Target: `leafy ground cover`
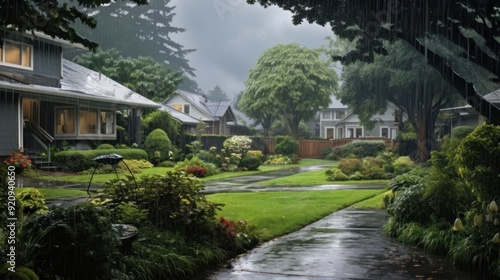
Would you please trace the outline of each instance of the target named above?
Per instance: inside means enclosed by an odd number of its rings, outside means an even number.
[[[353,180],[337,182],[333,182],[328,180],[328,176],[324,173],[326,169],[322,169],[313,171],[301,173],[289,176],[277,178],[257,183],[261,185],[276,186],[283,186],[306,185],[324,185],[339,184],[343,185],[362,184],[387,184],[391,180]]]
[[[225,205],[218,214],[232,220],[245,220],[256,224],[262,231],[263,239],[266,240],[292,232],[298,229],[338,210],[375,196],[383,192],[383,189],[372,189],[370,190],[341,190],[325,191],[303,192],[272,192],[250,193],[224,193],[209,195],[208,200],[217,203],[221,203]]]

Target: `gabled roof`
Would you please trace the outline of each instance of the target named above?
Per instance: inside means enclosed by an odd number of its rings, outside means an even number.
[[[169,106],[165,105],[161,105],[161,109],[160,107],[159,110],[168,112],[173,118],[184,124],[191,124],[196,125],[201,121],[197,119],[175,109]]]
[[[228,110],[233,120],[235,118],[233,113],[229,102],[217,102],[211,101],[208,97],[201,95],[189,92],[182,90],[175,91],[205,115],[212,120],[223,117]],[[165,103],[171,98],[167,98],[164,102]]]
[[[338,99],[333,95],[331,95],[331,101],[328,107],[330,109],[346,109],[349,107],[346,105],[342,104],[340,100]]]

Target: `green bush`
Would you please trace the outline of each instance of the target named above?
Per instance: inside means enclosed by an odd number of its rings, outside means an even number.
[[[115,147],[113,145],[109,144],[102,144],[100,145],[95,149],[101,150],[99,149],[114,149]]]
[[[413,185],[397,193],[393,203],[388,207],[387,212],[394,218],[395,222],[402,223],[416,222],[424,224],[430,221],[430,205],[428,205],[424,199],[424,195],[425,189],[422,184],[416,184],[418,185]]]
[[[384,141],[362,140],[356,140],[348,144],[342,146],[342,152],[344,156],[355,155],[353,156],[361,158],[366,157],[376,157],[380,153],[386,151],[386,147]]]
[[[394,175],[400,175],[407,172],[411,171],[414,166],[414,164],[412,160],[411,160],[409,156],[402,156],[395,159],[395,160],[393,164],[393,171]]]
[[[351,175],[358,171],[362,172],[363,170],[363,162],[361,159],[355,158],[342,158],[339,163],[337,167],[345,174],[347,175]]]
[[[276,137],[276,143],[275,152],[276,154],[289,155],[297,155],[299,150],[299,142],[292,137],[290,136],[278,136],[280,137]]]
[[[356,172],[348,177],[350,181],[351,180],[361,180],[365,179],[365,177],[361,172],[357,171]]]
[[[261,160],[257,157],[249,155],[245,155],[240,162],[239,167],[245,170],[257,170],[261,164]]]
[[[216,220],[215,215],[219,205],[208,201],[205,196],[201,192],[204,188],[204,184],[194,177],[183,172],[168,172],[167,175],[144,176],[139,180],[137,188],[134,181],[130,179],[113,180],[105,184],[104,189],[93,202],[96,204],[108,207],[113,211],[120,203],[134,202],[138,209],[148,211],[148,219],[153,226],[159,229],[172,230],[190,236],[202,236],[213,232],[213,226]]]
[[[96,163],[93,159],[101,155],[111,154],[115,153],[121,155],[126,159],[147,160],[148,158],[147,154],[144,150],[138,149],[106,149],[104,150],[70,150],[58,152],[54,155],[54,161],[60,166],[69,171],[80,172],[95,167]]]
[[[372,157],[367,157],[362,160],[363,165],[363,169],[362,173],[365,179],[371,180],[376,179],[385,179],[389,178],[383,167],[384,163],[381,159]]]
[[[119,242],[117,238],[116,233],[112,230],[109,211],[86,204],[64,208],[56,208],[45,214],[35,216],[25,224],[19,238],[21,244],[26,247],[30,244],[29,248],[25,248],[24,252],[28,263],[33,263],[33,269],[43,279],[95,279],[110,278],[110,271],[117,266],[117,261],[121,258],[118,249]]]
[[[186,172],[189,167],[195,166],[202,167],[206,169],[206,174],[204,175],[208,176],[215,175],[217,172],[216,168],[215,171],[213,167],[214,166],[209,166],[209,163],[204,162],[203,160],[196,156],[194,156],[190,159],[186,159],[183,161],[177,163],[174,167],[176,171],[182,171]]]
[[[143,121],[143,128],[146,133],[154,131],[156,129],[160,129],[167,133],[169,139],[175,140],[179,137],[180,125],[168,112],[155,110],[150,113],[142,119]]]
[[[171,150],[171,142],[169,138],[165,132],[161,129],[155,129],[147,136],[144,142],[144,148],[148,155],[149,159],[152,163],[156,165],[161,162],[169,159],[169,153]]]
[[[500,131],[500,126],[482,124],[474,130],[474,131],[461,141],[461,143],[456,152],[456,159],[460,173],[471,186],[474,194],[476,195],[479,202],[488,203],[493,199],[500,197]]]
[[[177,164],[175,162],[171,161],[164,161],[160,163],[157,165],[160,167],[173,167]]]
[[[327,157],[328,156],[333,153],[333,147],[327,146],[323,148],[320,151],[320,158],[322,159],[326,159]]]
[[[46,212],[48,208],[46,207],[45,203],[45,199],[41,193],[37,189],[33,188],[23,188],[16,196],[16,198],[19,202],[24,214],[28,214],[41,213]]]
[[[463,139],[468,135],[474,131],[474,129],[473,127],[465,126],[456,126],[458,127],[454,127],[451,132],[451,137],[454,139],[462,140]]]
[[[325,172],[325,173],[328,177],[327,180],[330,181],[343,181],[348,180],[348,176],[339,169],[334,167]]]
[[[265,164],[270,165],[285,165],[292,164],[292,160],[288,157],[283,155],[268,155],[266,158]]]

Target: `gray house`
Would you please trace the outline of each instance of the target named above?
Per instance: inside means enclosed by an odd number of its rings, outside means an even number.
[[[376,114],[370,119],[375,122],[374,128],[370,130],[366,129],[360,122],[358,115],[352,113],[346,105],[342,104],[339,100],[332,96],[330,105],[319,112],[319,137],[326,139],[359,138],[364,138],[375,137],[395,139],[397,134],[400,122],[407,119],[394,104],[388,102],[387,110],[382,114]]]
[[[177,89],[176,94],[164,101],[164,105],[168,106],[191,117],[204,122],[206,125],[206,133],[210,134],[231,135],[231,128],[237,120],[233,112],[229,102],[213,102],[208,97],[201,95]]]
[[[8,155],[12,150],[21,148],[33,151],[49,151],[54,142],[63,140],[77,144],[82,141],[116,140],[116,110],[128,110],[132,128],[138,128],[141,111],[145,108],[159,108],[160,105],[134,92],[103,75],[62,58],[63,51],[80,49],[82,48],[66,41],[52,38],[40,33],[11,33],[3,32],[0,36],[0,120],[0,155]],[[136,142],[140,142],[138,129],[132,129],[128,135]]]

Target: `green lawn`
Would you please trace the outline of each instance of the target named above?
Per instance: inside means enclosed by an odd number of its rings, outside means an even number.
[[[85,191],[73,189],[53,188],[36,188],[44,197],[46,199],[66,198],[70,197],[87,196],[87,192]],[[15,191],[16,194],[22,191],[24,189],[22,188],[16,188]]]
[[[260,172],[277,170],[319,164],[333,164],[336,162],[317,159],[303,159],[299,164],[287,165],[263,165],[259,167],[259,170],[255,171],[231,172],[225,172],[208,177],[203,178],[200,180],[207,181],[216,180],[226,178],[255,174]],[[64,176],[55,177],[51,176],[44,176],[39,179],[53,181],[61,181],[81,183],[87,183],[91,180],[91,175],[68,175]],[[133,175],[137,178],[146,175],[161,174],[165,174],[169,171],[173,171],[173,168],[159,167],[142,169],[142,173]],[[92,183],[103,183],[116,178],[116,173],[110,173],[108,174],[96,174],[92,179]],[[118,173],[119,178],[123,178],[130,173]]]
[[[343,185],[350,184],[348,185],[357,184],[386,184],[391,180],[363,180],[341,181],[328,181],[325,173],[326,169],[325,169],[302,173],[284,177],[258,182],[257,184],[261,185],[272,186],[283,186],[306,185],[326,185],[339,184]]]
[[[383,199],[386,194],[390,194],[392,191],[389,190],[379,194],[371,198],[364,200],[353,205],[355,207],[359,208],[378,209],[385,209],[385,205],[384,204]]]
[[[263,230],[263,236],[266,240],[295,231],[338,210],[354,204],[358,202],[372,197],[383,192],[383,188],[373,190],[341,190],[325,191],[303,192],[271,192],[249,193],[225,193],[215,194],[207,196],[209,201],[226,204],[218,214],[227,218],[234,220],[245,220],[255,223],[257,227]]]

